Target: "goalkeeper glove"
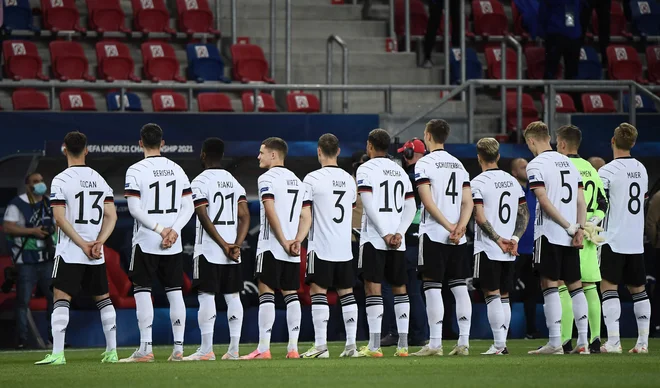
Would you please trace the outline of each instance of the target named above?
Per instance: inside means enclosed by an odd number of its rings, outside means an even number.
[[[597,226],[598,224],[599,226],[602,220],[601,218],[597,216],[593,216],[586,222],[591,223]],[[586,228],[586,225],[585,226]]]
[[[596,224],[595,224],[590,221],[586,223],[584,228],[585,232],[585,237],[590,241],[596,244],[600,244],[600,243],[604,242],[604,238],[598,234],[605,230]]]

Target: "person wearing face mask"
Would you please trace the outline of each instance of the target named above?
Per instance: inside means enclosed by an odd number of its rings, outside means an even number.
[[[25,180],[26,189],[25,193],[18,196],[9,203],[6,209],[3,226],[9,245],[17,272],[16,293],[17,291],[16,305],[18,348],[22,348],[27,344],[28,334],[28,322],[27,313],[33,288],[37,285],[41,293],[46,297],[49,327],[53,304],[53,298],[51,288],[51,276],[53,268],[54,244],[54,223],[49,201],[46,195],[48,189],[41,174],[34,172],[28,175]]]

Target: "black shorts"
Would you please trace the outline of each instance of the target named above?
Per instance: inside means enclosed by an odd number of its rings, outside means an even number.
[[[478,279],[480,288],[484,290],[491,291],[500,290],[500,294],[507,294],[511,292],[513,288],[515,268],[515,261],[500,261],[490,260],[485,252],[481,252],[474,255],[474,280]]]
[[[544,277],[552,281],[556,281],[563,280],[567,285],[581,280],[580,260],[579,249],[550,243],[545,236],[542,236],[535,241],[534,252],[534,267],[541,277]]]
[[[142,252],[140,245],[133,246],[133,252],[129,268],[129,276],[132,282],[138,286],[151,288],[153,284],[155,274],[166,291],[180,290],[183,284],[183,271],[182,254],[166,255],[157,255]]]
[[[231,294],[240,292],[244,289],[242,273],[240,264],[218,264],[210,263],[203,254],[193,259],[193,280],[192,285],[193,291],[197,291],[214,294]]]
[[[81,288],[86,293],[93,296],[100,296],[108,293],[108,281],[105,263],[96,265],[66,263],[62,257],[58,255],[55,259],[53,267],[52,280],[52,287],[66,293],[71,296],[77,295]]]
[[[269,250],[257,255],[255,274],[255,278],[274,290],[295,291],[300,288],[300,263],[296,263],[277,260]]]
[[[621,284],[638,287],[646,284],[646,276],[644,258],[644,254],[622,254],[613,252],[608,243],[600,247],[600,268],[602,278],[613,284],[617,285]]]
[[[392,286],[402,286],[408,283],[407,269],[405,256],[403,251],[387,250],[378,250],[370,243],[366,243],[360,247],[359,253],[358,268],[362,280],[381,284],[384,280]]]
[[[352,260],[340,262],[336,262],[324,260],[318,257],[314,251],[310,251],[307,258],[305,283],[309,285],[313,283],[325,289],[333,288],[338,289],[347,289],[352,288],[355,282],[355,277]]]
[[[467,244],[456,245],[444,244],[432,241],[427,235],[423,234],[419,241],[418,273],[421,278],[426,278],[438,282],[442,282],[452,280],[467,279],[470,275],[470,265],[468,255]]]

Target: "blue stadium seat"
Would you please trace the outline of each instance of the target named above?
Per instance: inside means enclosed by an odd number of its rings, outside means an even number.
[[[656,113],[658,112],[653,100],[645,95],[637,94],[635,98],[636,112],[639,113]],[[629,112],[630,106],[630,94],[624,94],[623,99],[623,104],[624,112]]]
[[[641,36],[660,36],[660,4],[655,0],[633,0],[630,3],[633,24]]]
[[[584,80],[602,80],[602,66],[598,54],[594,48],[590,46],[585,46],[581,49],[578,73],[577,79]]]
[[[466,47],[466,80],[483,78],[483,70],[480,62],[474,49]],[[461,72],[460,52],[460,48],[453,48],[450,57],[451,82],[456,85],[460,84]]]
[[[186,49],[188,60],[188,75],[189,79],[199,82],[210,81],[219,81],[230,84],[231,80],[224,75],[224,64],[217,47],[213,44],[198,44],[192,43],[187,45]]]
[[[39,28],[33,26],[33,17],[30,5],[28,0],[3,0],[2,2],[3,6],[4,20],[2,28],[8,31],[15,30],[29,30],[38,32]]]
[[[132,93],[125,93],[124,105],[125,111],[143,111],[140,98],[136,94]],[[107,94],[106,98],[108,111],[120,111],[120,92],[113,92]]]

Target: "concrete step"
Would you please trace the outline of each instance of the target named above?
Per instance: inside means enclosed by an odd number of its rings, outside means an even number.
[[[386,53],[385,48],[385,37],[341,37],[346,43],[350,53],[359,53],[363,52],[374,53]],[[318,37],[294,36],[291,43],[293,52],[321,51],[325,52],[327,43],[327,37]],[[270,49],[270,37],[256,37],[251,39],[251,43],[259,46],[263,49],[269,51]],[[276,53],[285,53],[285,48],[284,31],[278,31],[276,34]],[[341,52],[340,48],[335,45],[334,52]]]
[[[376,70],[385,70],[389,69],[393,72],[403,71],[410,69],[416,69],[416,61],[414,53],[388,53],[366,52],[350,52],[348,57],[349,69],[370,68]],[[294,47],[291,54],[291,63],[295,64],[299,67],[304,67],[317,69],[321,68],[325,69],[327,62],[327,55],[325,50],[306,51],[298,50]],[[342,55],[336,46],[333,50],[333,56],[332,61],[335,66],[342,66]],[[285,52],[276,52],[276,65],[285,64]],[[270,58],[269,51],[265,50],[266,58]]]
[[[381,37],[385,38],[388,34],[387,29],[387,23],[380,21],[347,21],[340,23],[334,20],[295,20],[292,24],[292,37],[315,37],[326,38],[331,35],[335,34],[343,37]],[[270,26],[268,20],[237,19],[237,36],[260,37],[270,37]],[[224,36],[231,36],[230,24],[230,20],[223,17],[221,24]],[[285,24],[283,20],[278,20],[276,26],[277,34],[284,36]]]
[[[438,94],[431,92],[412,92],[395,92],[392,96],[392,105],[394,114],[405,115],[410,115],[429,108],[438,102],[440,99]],[[348,99],[349,103],[348,110],[351,113],[380,113],[385,112],[384,97],[382,92],[348,92]],[[465,104],[459,101],[449,101],[436,110],[434,114],[456,114],[465,115]],[[342,96],[341,92],[331,92],[330,99],[332,112],[338,113],[342,113]]]
[[[309,5],[300,4],[299,0],[292,2],[291,13],[292,20],[296,21],[301,20],[361,20],[361,6],[341,5],[333,5],[328,1],[321,4]],[[242,0],[237,2],[237,8],[236,15],[237,19],[251,19],[270,20],[270,3],[266,0]],[[285,19],[286,15],[284,2],[278,1],[276,7],[276,19]],[[231,9],[229,3],[222,5],[220,12],[221,18],[229,20],[231,13]]]
[[[414,85],[421,84],[425,85],[442,84],[441,73],[418,68],[414,67],[408,70],[393,71],[388,69],[381,69],[369,67],[359,67],[351,64],[348,80],[350,84],[409,84]],[[325,84],[326,80],[325,63],[322,67],[316,68],[303,67],[298,65],[294,62],[291,69],[291,83],[312,84],[321,83]],[[276,80],[280,83],[284,83],[285,72],[284,63],[280,67],[279,62],[275,69]],[[335,84],[341,82],[341,67],[336,65],[333,69],[333,79]]]

